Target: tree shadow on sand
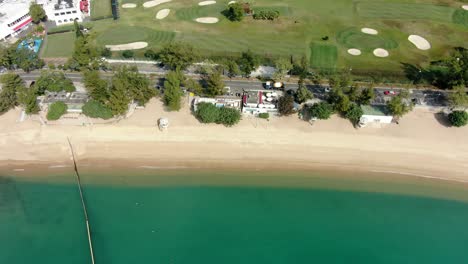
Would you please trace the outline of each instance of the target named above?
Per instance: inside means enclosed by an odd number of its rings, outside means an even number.
[[[439,123],[440,124],[446,127],[450,127],[452,126],[448,118],[448,117],[445,113],[441,112],[437,113],[435,113],[434,116],[435,118]]]

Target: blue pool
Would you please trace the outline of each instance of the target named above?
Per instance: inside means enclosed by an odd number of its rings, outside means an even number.
[[[42,43],[42,39],[26,39],[28,40],[24,40],[18,45],[18,49],[27,48],[35,52],[36,53],[38,52],[40,47]]]

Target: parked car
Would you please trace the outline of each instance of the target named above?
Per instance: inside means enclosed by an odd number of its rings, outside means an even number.
[[[327,94],[328,93],[331,91],[331,87],[328,87],[328,86],[324,88],[324,90]]]
[[[273,87],[279,89],[280,88],[284,88],[284,83],[280,82],[275,82],[273,85]]]
[[[384,90],[384,95],[395,95],[398,94],[394,91],[390,90],[386,90],[385,92]]]

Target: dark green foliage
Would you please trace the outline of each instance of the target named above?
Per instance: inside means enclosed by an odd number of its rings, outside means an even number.
[[[280,12],[276,10],[261,10],[253,14],[253,18],[257,20],[274,20],[279,18]]]
[[[88,68],[97,69],[99,65],[98,61],[97,61],[99,53],[98,49],[94,46],[93,41],[91,35],[83,35],[76,38],[75,43],[74,50],[71,58],[68,63],[70,69],[75,70],[80,70],[84,68]]]
[[[226,126],[232,126],[236,124],[240,121],[241,117],[241,113],[237,110],[232,108],[223,107],[218,109],[219,113],[216,123],[220,124],[224,124]]]
[[[453,22],[464,26],[467,27],[468,27],[468,13],[466,10],[458,9],[453,13],[452,20]]]
[[[225,86],[221,75],[218,71],[214,71],[213,73],[207,76],[205,80],[206,86],[206,94],[211,97],[219,96],[220,95],[224,94],[224,86]]]
[[[241,74],[241,72],[239,68],[239,65],[233,60],[227,60],[225,63],[228,77],[231,78]]]
[[[149,79],[145,75],[138,72],[136,68],[134,69],[125,67],[121,67],[116,73],[114,77],[121,80],[127,88],[130,99],[138,101],[138,104],[144,106],[150,99],[156,95],[156,90],[150,87]]]
[[[468,108],[468,95],[464,86],[460,85],[453,87],[452,91],[448,96],[448,101],[451,107],[454,108],[460,108],[464,109]]]
[[[26,114],[35,114],[39,112],[39,106],[37,102],[37,92],[35,88],[33,87],[29,88],[23,87],[25,86],[21,86],[17,88],[18,102],[24,109]]]
[[[305,85],[301,84],[300,84],[298,89],[295,94],[295,98],[298,103],[303,103],[313,98],[313,93],[309,90],[307,89]]]
[[[203,92],[203,88],[199,81],[194,80],[194,79],[189,78],[185,80],[183,84],[186,89],[190,92],[194,93],[196,95],[201,95]]]
[[[133,58],[134,56],[134,52],[130,50],[126,50],[122,52],[122,56],[125,58]]]
[[[223,107],[219,108],[213,104],[209,103],[199,103],[197,106],[197,110],[195,113],[196,117],[203,123],[214,123],[223,124],[226,126],[232,126],[236,124],[240,121],[241,117],[241,113],[236,109]]]
[[[110,58],[112,55],[112,53],[110,49],[108,48],[103,48],[101,51],[101,56],[103,57]]]
[[[155,60],[156,58],[157,60],[158,54],[156,52],[151,49],[149,49],[144,52],[144,57]]]
[[[36,80],[35,87],[37,89],[37,93],[40,95],[44,94],[46,90],[52,92],[59,92],[63,91],[68,92],[73,92],[76,90],[71,80],[65,77],[65,76],[62,72],[46,71],[42,71],[40,77]]]
[[[111,109],[113,115],[122,115],[126,113],[128,109],[128,107],[131,101],[131,99],[128,95],[127,88],[124,80],[118,78],[114,78],[111,85],[110,94],[107,106]]]
[[[67,112],[68,107],[64,102],[58,101],[53,103],[49,106],[49,109],[46,117],[47,117],[48,120],[58,120],[61,116]]]
[[[87,71],[83,73],[84,77],[84,84],[88,93],[92,99],[93,99],[102,103],[106,103],[109,97],[109,92],[108,83],[107,81],[100,78],[100,75],[98,71]]]
[[[374,98],[375,96],[374,89],[371,85],[371,87],[366,88],[361,91],[361,93],[358,98],[358,103],[362,105],[369,105],[370,103]]]
[[[166,79],[164,83],[164,95],[163,100],[165,104],[170,111],[176,111],[180,110],[181,106],[181,98],[183,95],[183,93],[180,87],[181,83],[180,77],[180,73],[172,71],[171,71],[166,75]]]
[[[159,53],[159,58],[161,62],[165,65],[169,66],[173,70],[184,70],[190,65],[195,62],[199,59],[198,51],[195,50],[192,45],[186,43],[178,42],[172,42],[165,45]]]
[[[452,125],[456,127],[461,127],[467,125],[468,121],[468,113],[465,111],[454,111],[448,115],[449,120]]]
[[[82,108],[83,114],[89,117],[95,118],[108,119],[112,118],[113,116],[111,109],[110,109],[99,101],[91,100],[84,104]]]
[[[12,108],[17,105],[17,91],[23,87],[24,87],[22,79],[17,74],[9,73],[1,76],[0,81],[2,84],[2,88],[0,91],[0,115],[6,112]]]
[[[35,3],[31,3],[30,7],[29,8],[29,13],[34,23],[38,23],[41,21],[45,20],[46,16],[46,14],[44,10],[41,5]]]
[[[76,36],[76,38],[84,37],[84,36],[78,23],[79,22],[75,20],[74,23],[74,28]]]
[[[329,96],[328,100],[333,106],[335,111],[336,111],[342,114],[345,114],[348,110],[350,106],[351,102],[346,94],[344,94],[341,88],[333,88],[329,94]]]
[[[409,95],[405,92],[401,92],[401,93],[391,99],[387,104],[387,106],[391,114],[396,117],[401,117],[412,110],[412,104],[406,102]]]
[[[214,105],[210,103],[199,103],[197,106],[196,117],[203,123],[213,123],[217,121],[220,113],[218,108]]]
[[[241,57],[238,62],[239,68],[244,77],[250,77],[251,72],[255,70],[259,65],[260,64],[260,60],[258,56],[253,53],[253,52],[249,50],[247,51],[242,53]]]
[[[1,45],[0,46],[0,66],[7,67],[5,68],[9,68],[12,66],[14,58],[13,55],[15,53],[15,49],[11,48],[7,48]]]
[[[309,109],[309,113],[311,117],[315,117],[316,118],[326,120],[324,119],[329,119],[330,117],[333,113],[334,112],[333,107],[332,105],[326,102],[319,102],[321,103],[316,103],[312,105]]]
[[[242,3],[238,2],[230,4],[229,3],[228,8],[222,13],[231,21],[242,21],[242,20],[244,16],[244,11],[242,5]]]
[[[33,51],[25,48],[23,48],[16,50],[12,55],[12,59],[13,63],[26,72],[29,72],[33,70],[42,68],[45,64],[43,60],[39,58],[37,54]]]
[[[269,117],[269,113],[261,113],[257,116],[260,118],[264,119],[268,119]]]
[[[283,95],[285,96],[280,97],[278,101],[278,111],[280,115],[286,116],[290,115],[294,113],[294,99],[292,96],[288,95]]]
[[[355,103],[352,103],[345,114],[345,117],[350,120],[353,124],[353,125],[357,125],[359,122],[362,115],[364,114],[363,111],[359,105]]]

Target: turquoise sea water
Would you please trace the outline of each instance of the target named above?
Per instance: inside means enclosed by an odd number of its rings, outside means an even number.
[[[259,185],[210,185],[192,180],[190,184],[185,185],[179,181],[171,184],[131,184],[132,177],[125,177],[126,184],[94,184],[92,180],[97,175],[85,175],[84,192],[87,202],[92,231],[96,263],[257,263],[468,263],[468,203],[446,199],[387,193],[373,192],[370,183],[367,191],[326,188],[313,182],[286,187]],[[0,263],[90,263],[86,233],[78,190],[73,183],[23,181],[16,178],[1,177],[0,185]],[[444,185],[440,191],[453,192]]]

